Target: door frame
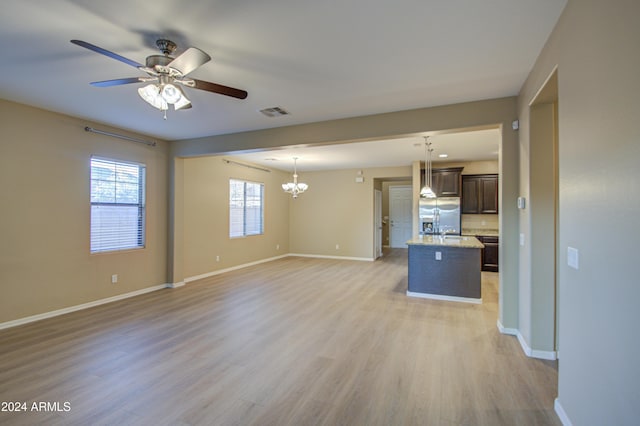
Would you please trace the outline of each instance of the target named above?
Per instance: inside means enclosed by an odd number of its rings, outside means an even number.
[[[374,260],[382,256],[382,191],[375,188],[374,193],[374,256]]]

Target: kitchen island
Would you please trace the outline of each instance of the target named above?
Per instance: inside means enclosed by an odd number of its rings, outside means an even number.
[[[451,236],[421,236],[407,241],[409,249],[408,258],[408,296],[474,303],[482,303],[481,294],[481,250],[485,247],[477,238],[470,236]]]

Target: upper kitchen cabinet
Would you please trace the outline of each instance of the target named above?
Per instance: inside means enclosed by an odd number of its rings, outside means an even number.
[[[498,214],[498,175],[492,174],[488,175],[468,175],[462,176],[462,189],[461,212],[464,214]]]
[[[432,169],[432,188],[438,197],[461,197],[461,190],[462,182],[461,180],[463,167],[452,167],[448,168]]]

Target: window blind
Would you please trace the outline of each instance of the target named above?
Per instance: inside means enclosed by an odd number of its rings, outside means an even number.
[[[90,244],[92,253],[99,252],[140,248],[145,246],[145,178],[146,170],[145,166],[140,164],[120,162],[92,157],[91,162],[91,221]]]
[[[230,179],[230,237],[240,237],[252,235],[264,234],[264,211],[263,206],[264,188],[264,184],[239,180]]]

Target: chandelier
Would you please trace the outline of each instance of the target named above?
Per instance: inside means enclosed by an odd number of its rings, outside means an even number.
[[[297,168],[296,167],[298,157],[293,157],[294,165],[293,182],[282,184],[282,187],[284,191],[291,194],[294,199],[298,197],[298,194],[305,192],[308,188],[307,184],[298,182]]]
[[[432,163],[431,159],[433,150],[431,142],[428,142],[428,136],[425,136],[425,183],[420,192],[420,198],[436,198],[436,195],[432,188]]]

